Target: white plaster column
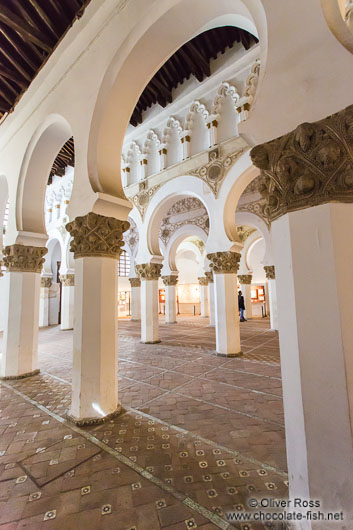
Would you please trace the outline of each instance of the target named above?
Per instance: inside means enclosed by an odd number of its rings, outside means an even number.
[[[176,287],[178,280],[178,275],[169,275],[167,276],[163,276],[162,279],[165,286],[165,324],[173,324],[177,323],[176,316]]]
[[[62,285],[61,315],[61,330],[70,330],[74,328],[74,308],[75,278],[74,274],[67,273],[60,276],[60,278]]]
[[[344,512],[344,520],[338,522],[337,527],[343,530],[353,527],[353,339],[352,312],[353,286],[352,278],[353,256],[353,186],[352,172],[353,158],[351,147],[353,140],[353,105],[318,122],[299,125],[294,132],[252,149],[250,155],[255,166],[261,169],[262,189],[271,226],[276,272],[280,348],[290,496],[320,500],[320,512]],[[300,530],[330,530],[335,525],[329,520],[302,520],[299,525]]]
[[[216,338],[216,350],[219,355],[233,357],[242,355],[240,344],[240,326],[238,310],[237,281],[237,272],[241,255],[237,252],[220,252],[208,254],[207,258],[211,261],[214,278],[215,300],[215,316]]]
[[[348,242],[353,240],[353,205],[337,204],[327,204],[290,213],[273,222],[272,226],[278,295],[281,362],[285,416],[287,453],[291,495],[322,499],[321,510],[344,510],[347,517],[353,514],[353,441],[352,437],[353,399],[353,343],[352,310],[353,285],[351,281],[353,258],[353,248]],[[302,528],[330,529],[322,520],[318,526],[307,524]]]
[[[165,169],[166,169],[167,157],[167,149],[165,148],[163,148],[159,150],[160,164],[160,169],[161,171]]]
[[[207,277],[199,277],[198,279],[200,286],[200,295],[201,317],[206,318],[209,316],[208,294],[208,282]]]
[[[278,323],[278,317],[277,296],[276,285],[275,272],[275,268],[272,264],[272,266],[264,266],[264,268],[268,282],[268,293],[270,313],[270,325],[272,330],[279,330]]]
[[[210,271],[205,273],[206,277],[208,281],[208,287],[209,309],[209,325],[211,326],[215,326],[215,293],[214,284],[213,273],[214,272]]]
[[[47,253],[46,247],[36,247],[19,244],[15,244],[4,248],[4,263],[7,269],[5,276],[5,327],[3,343],[3,353],[1,367],[1,377],[5,379],[15,379],[33,375],[39,372],[37,364],[38,329],[39,325],[40,275],[44,260],[43,256]]]
[[[213,120],[207,124],[209,135],[209,146],[211,147],[217,144],[217,131],[218,123],[216,119]]]
[[[66,226],[72,237],[71,250],[74,254],[75,264],[74,329],[73,338],[72,401],[69,416],[71,420],[80,425],[100,423],[119,413],[121,409],[118,399],[117,388],[117,308],[116,303],[117,281],[117,261],[123,241],[123,233],[129,226],[128,222],[92,213],[77,218]]]
[[[190,158],[190,135],[188,134],[181,138],[183,154],[183,158],[184,160]]]
[[[39,316],[39,327],[47,327],[49,324],[49,290],[52,284],[52,278],[48,276],[41,276],[40,293]]]
[[[131,321],[137,321],[141,320],[141,282],[140,278],[134,277],[129,279],[131,287]]]
[[[240,289],[244,298],[245,312],[245,318],[247,319],[251,319],[252,317],[251,291],[251,285],[252,277],[251,273],[246,275],[238,275],[238,279],[240,284]]]
[[[162,266],[162,264],[154,263],[149,264],[144,264],[136,265],[136,272],[140,275],[141,281],[141,342],[149,344],[160,342],[159,337],[158,297],[159,295],[158,284],[158,280]]]

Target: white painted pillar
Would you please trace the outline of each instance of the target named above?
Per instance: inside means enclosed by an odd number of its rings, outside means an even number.
[[[270,313],[270,325],[272,330],[279,330],[278,323],[278,319],[277,296],[276,287],[275,270],[275,266],[264,266],[264,268],[268,282],[268,294]]]
[[[252,317],[251,291],[251,285],[252,277],[251,273],[246,275],[238,275],[238,279],[240,284],[240,289],[244,298],[245,312],[245,318],[247,319],[251,319]]]
[[[3,343],[3,353],[1,367],[1,378],[15,379],[33,375],[39,372],[37,362],[38,352],[37,354],[39,318],[40,274],[42,267],[43,257],[47,252],[47,248],[15,244],[4,248],[4,263],[7,269],[5,276],[5,327]]]
[[[40,295],[39,316],[39,327],[47,327],[49,324],[49,292],[52,282],[52,277],[46,277],[42,276],[41,279]]]
[[[209,325],[211,326],[215,326],[215,301],[214,284],[213,273],[210,271],[205,273],[206,277],[208,281],[208,287],[209,309]]]
[[[141,320],[141,295],[140,297],[141,289],[141,282],[140,278],[133,277],[135,278],[129,278],[131,286],[131,321],[137,321]]]
[[[160,169],[161,171],[165,169],[166,169],[167,161],[167,149],[165,148],[163,148],[159,150],[160,164]]]
[[[190,135],[188,134],[181,138],[182,145],[183,157],[184,160],[190,158]]]
[[[346,519],[338,528],[351,528],[353,509],[353,441],[352,437],[353,405],[353,337],[352,314],[353,284],[351,280],[353,261],[353,213],[352,204],[330,203],[286,214],[273,222],[272,227],[278,296],[281,362],[286,430],[287,455],[291,496],[321,500],[320,511],[344,511]],[[301,528],[326,530],[332,528],[332,524],[321,521],[316,525],[310,522],[302,523]]]
[[[141,342],[149,344],[160,342],[159,337],[159,326],[158,307],[159,299],[158,280],[162,266],[162,264],[153,263],[149,264],[144,264],[136,265],[136,272],[140,275],[141,281]]]
[[[208,282],[207,277],[199,277],[198,280],[199,280],[200,288],[200,295],[201,317],[206,318],[209,316],[208,294]]]
[[[212,266],[214,278],[215,300],[216,350],[219,355],[223,355],[231,357],[242,355],[240,344],[240,326],[238,310],[237,281],[237,277],[236,273],[238,268],[241,255],[235,252],[218,252],[216,253],[208,254],[207,258],[212,262]]]
[[[65,274],[60,277],[62,284],[61,316],[61,330],[69,330],[74,328],[74,312],[75,274]]]
[[[178,275],[171,275],[167,276],[163,276],[162,279],[165,286],[165,324],[173,324],[177,323],[176,316],[176,287],[178,279]]]
[[[120,412],[121,408],[118,402],[117,385],[117,306],[116,302],[117,282],[117,262],[123,242],[122,235],[130,224],[116,219],[92,213],[77,218],[66,226],[73,239],[71,243],[71,250],[74,254],[75,262],[75,283],[73,349],[72,398],[69,418],[79,425],[100,423],[109,419]],[[89,232],[90,238],[86,238]]]

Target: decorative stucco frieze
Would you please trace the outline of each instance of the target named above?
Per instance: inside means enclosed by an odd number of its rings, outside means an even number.
[[[157,280],[160,276],[161,270],[163,266],[162,264],[154,263],[149,264],[145,263],[147,264],[140,264],[135,267],[137,273],[140,276],[141,280]]]
[[[13,244],[15,245],[6,246],[3,250],[3,262],[9,272],[19,271],[20,272],[31,272],[40,273],[44,262],[43,256],[49,251],[46,247],[38,247],[19,244]]]
[[[251,71],[246,81],[245,89],[244,92],[244,96],[248,98],[248,103],[251,105],[253,102],[257,88],[260,72],[260,59],[256,59],[256,60],[252,66]]]
[[[208,280],[206,276],[204,277],[198,277],[198,279],[200,286],[207,286],[208,284]]]
[[[223,181],[226,175],[229,170],[243,153],[245,152],[246,148],[243,148],[231,154],[222,157],[221,158],[218,147],[209,151],[209,162],[195,170],[188,172],[189,175],[192,175],[197,177],[204,181],[210,188],[215,196],[217,197],[218,192]]]
[[[48,277],[41,277],[41,287],[44,288],[50,288],[52,284],[52,278]]]
[[[238,270],[241,254],[236,252],[228,251],[223,252],[219,252],[207,254],[207,259],[211,262],[210,267],[214,274],[220,273],[225,274],[225,273],[232,274],[236,274]]]
[[[251,285],[252,279],[252,275],[250,274],[246,275],[238,275],[238,279],[240,284],[245,285]]]
[[[74,254],[75,259],[83,257],[95,256],[100,257],[118,258],[121,252],[121,248],[124,244],[123,237],[123,233],[130,227],[128,222],[90,212],[86,216],[79,217],[66,225],[67,230],[73,238],[70,245],[70,249]]]
[[[270,280],[274,280],[275,278],[275,266],[273,265],[269,265],[271,266],[264,266],[264,270],[266,275],[266,278]]]
[[[138,210],[140,214],[142,219],[144,219],[145,213],[149,204],[151,199],[155,193],[160,187],[160,183],[148,189],[148,181],[146,180],[139,183],[139,192],[132,197],[131,199]]]
[[[208,271],[204,273],[206,274],[205,275],[209,284],[214,282],[213,273],[212,271]]]
[[[60,280],[63,286],[68,286],[70,287],[75,285],[75,275],[73,274],[63,274],[65,275],[60,275]]]
[[[185,225],[194,225],[200,227],[208,236],[209,228],[209,220],[207,212],[203,204],[199,199],[192,197],[187,197],[176,202],[169,210],[166,216],[162,221],[160,230],[159,237],[163,242],[166,245],[175,231]],[[199,211],[203,209],[204,213],[183,219],[177,222],[171,222],[170,218],[175,215],[191,212],[194,210]]]
[[[266,202],[265,211],[268,217],[272,221],[289,212],[315,206],[333,201],[347,203],[353,203],[353,104],[339,112],[317,122],[300,124],[294,131],[267,143],[254,147],[250,154],[253,164],[261,170],[261,181],[259,190]]]
[[[178,281],[178,276],[174,275],[169,275],[167,276],[162,276],[162,279],[165,286],[173,286],[177,285]]]
[[[129,278],[129,280],[131,287],[139,287],[141,286],[141,282],[140,278],[136,277],[132,277],[134,278]]]

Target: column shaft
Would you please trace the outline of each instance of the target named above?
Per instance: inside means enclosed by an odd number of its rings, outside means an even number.
[[[141,341],[144,343],[156,343],[160,342],[159,337],[159,328],[158,305],[158,296],[159,292],[158,287],[158,279],[148,280],[142,278],[141,285]]]
[[[74,297],[75,289],[74,285],[67,285],[63,284],[62,287],[61,315],[61,330],[69,330],[74,328]]]
[[[215,292],[214,283],[213,281],[208,283],[209,294],[209,316],[210,320],[209,325],[211,326],[215,326]]]
[[[278,295],[281,365],[282,370],[288,465],[291,496],[304,498],[321,499],[321,509],[343,511],[350,517],[353,512],[353,442],[352,438],[353,398],[353,338],[352,315],[353,282],[347,280],[352,276],[353,246],[347,243],[353,240],[353,205],[343,204],[325,204],[284,215],[272,224]],[[318,528],[322,530],[331,528],[330,523],[321,522],[316,526],[308,521],[302,528]]]
[[[176,285],[165,285],[165,324],[172,324],[176,323]]]
[[[278,314],[277,301],[276,280],[274,279],[268,279],[269,304],[270,308],[270,323],[271,329],[275,330],[279,330],[278,323]]]
[[[141,287],[139,286],[132,286],[131,289],[131,320],[133,321],[137,321],[141,320],[141,297],[140,295],[141,291]]]
[[[237,279],[236,274],[225,274],[219,273],[214,275],[215,301],[216,335],[216,349],[219,354],[231,356],[241,355],[240,338],[240,328],[238,312],[237,285]]]
[[[107,416],[117,410],[118,399],[117,390],[117,313],[116,300],[117,284],[116,261],[110,258],[92,256],[75,259],[75,294],[74,315],[75,325],[73,337],[73,360],[71,416],[76,421],[80,421]]]
[[[47,327],[49,324],[49,288],[47,287],[41,287],[40,290],[40,295],[39,316],[39,327]]]

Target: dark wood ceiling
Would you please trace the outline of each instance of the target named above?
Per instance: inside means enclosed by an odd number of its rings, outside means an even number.
[[[172,89],[177,87],[177,85],[187,79],[193,74],[200,82],[206,77],[210,76],[210,63],[211,59],[215,59],[219,53],[224,53],[227,48],[231,48],[236,42],[241,44],[247,50],[254,44],[258,42],[257,38],[248,32],[239,28],[232,26],[225,26],[209,30],[199,35],[185,44],[171,56],[152,78],[143,91],[133,112],[130,121],[133,126],[139,125],[143,121],[142,113],[154,104],[159,103],[162,107],[166,107],[172,100]]]
[[[75,20],[80,17],[90,0],[0,0],[0,119],[7,113],[12,111],[17,102],[52,52],[65,33]]]
[[[48,181],[48,185],[52,183],[52,179],[54,175],[61,176],[65,175],[65,170],[67,166],[74,166],[75,159],[74,152],[74,140],[72,136],[63,146],[56,157],[51,169]]]

